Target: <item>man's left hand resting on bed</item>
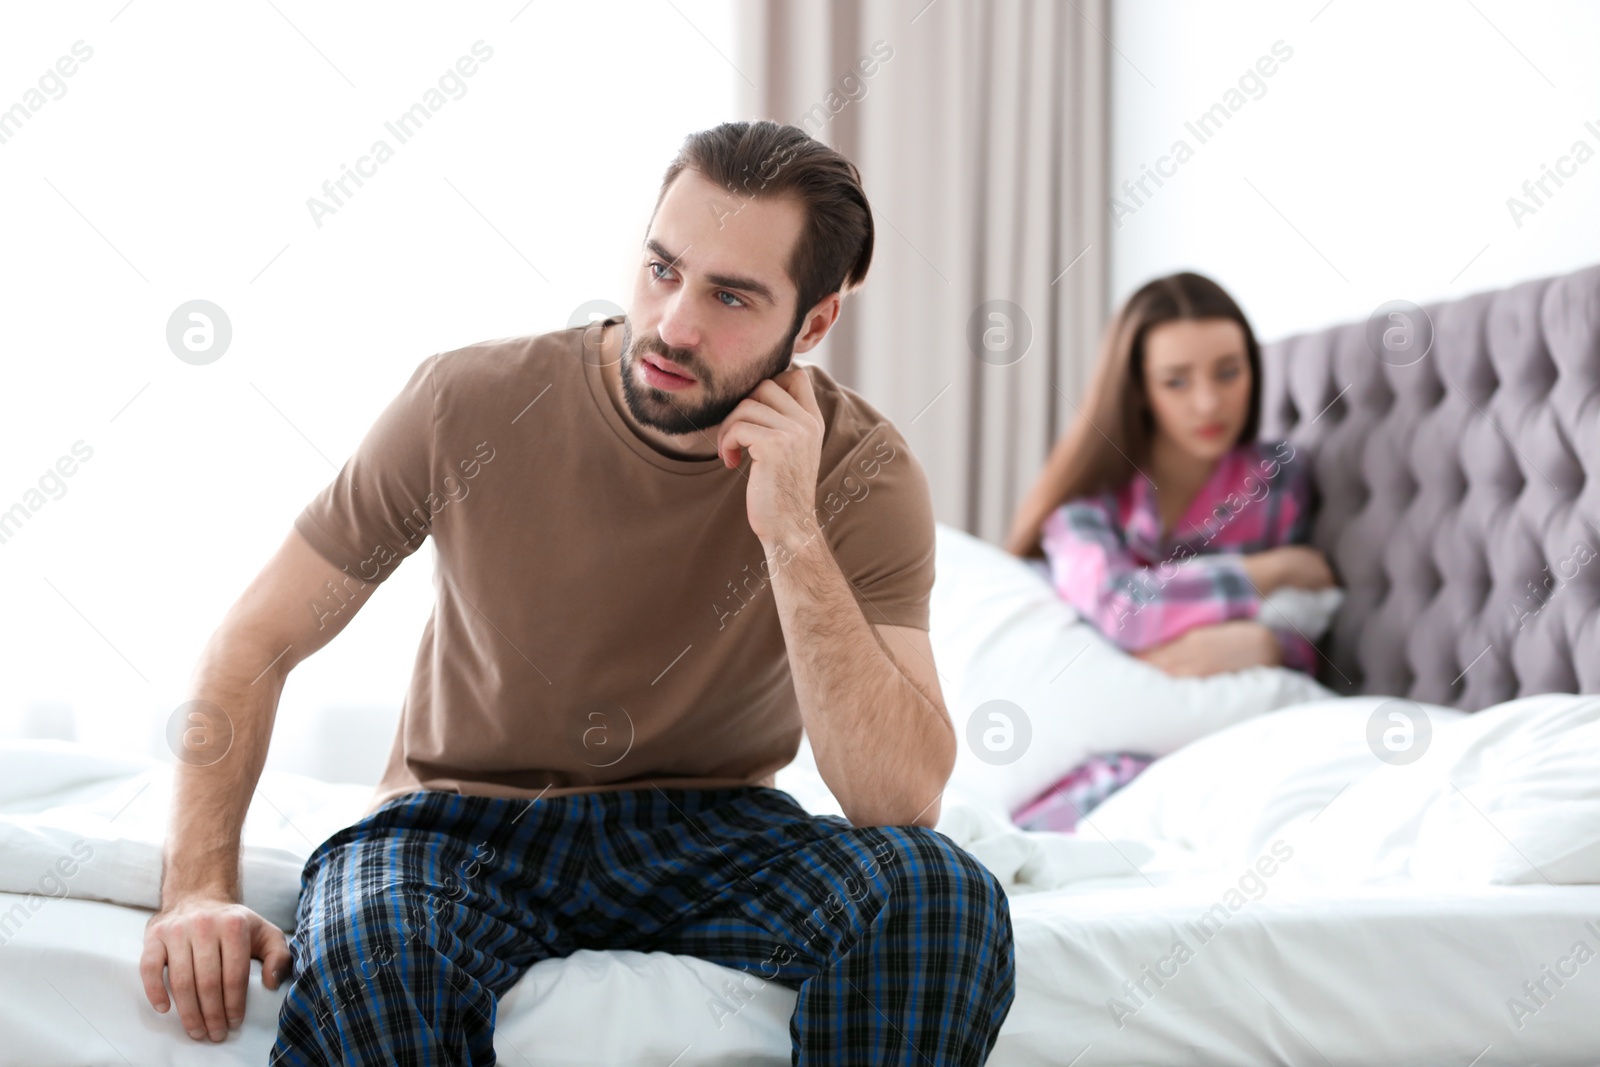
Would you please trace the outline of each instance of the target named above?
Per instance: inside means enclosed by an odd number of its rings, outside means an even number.
[[[228,708],[234,736],[226,758],[204,766],[180,761],[176,766],[171,824],[163,856],[161,906],[147,924],[140,971],[148,1001],[160,1013],[175,1007],[185,1030],[195,1040],[221,1041],[243,1022],[252,959],[262,960],[262,984],[274,991],[290,973],[291,958],[283,931],[241,903],[239,835],[267,753],[278,700],[290,670],[341,632],[370,595],[367,589],[355,595],[342,612],[326,621],[304,607],[345,575],[314,550],[297,531],[292,532],[231,609],[206,646],[191,687],[194,697]]]

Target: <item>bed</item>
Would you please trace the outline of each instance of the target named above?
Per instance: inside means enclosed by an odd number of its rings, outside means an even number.
[[[989,1061],[997,1067],[1185,1064],[1584,1065],[1600,1057],[1600,808],[1600,573],[1573,546],[1600,547],[1600,268],[1424,309],[1425,356],[1377,358],[1361,323],[1266,345],[1264,430],[1308,453],[1321,491],[1314,537],[1338,570],[1347,595],[1321,646],[1327,659],[1317,681],[1267,669],[1182,682],[1115,653],[1064,606],[1034,569],[958,531],[940,526],[932,634],[947,702],[967,739],[938,827],[985,863],[1008,889],[1017,948],[1018,994]],[[0,1061],[35,1064],[265,1063],[281,998],[252,981],[246,1025],[218,1046],[192,1043],[145,1003],[136,972],[167,796],[164,763],[47,740],[0,744]],[[589,951],[535,965],[500,1003],[496,1051],[505,1064],[787,1064],[793,992],[769,982],[740,995],[733,972],[686,956]],[[278,922],[291,918],[300,862],[318,840],[360,815],[369,789],[268,773],[246,822],[245,901]],[[1005,812],[1085,752],[1122,746],[1164,757],[1093,813],[1077,835],[1022,834]],[[777,782],[815,813],[839,811],[804,751]],[[1007,717],[1013,746],[1000,752],[970,742],[997,713]],[[712,1010],[738,995],[740,1011]]]

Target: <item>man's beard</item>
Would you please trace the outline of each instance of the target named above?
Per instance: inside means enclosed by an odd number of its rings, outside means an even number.
[[[724,421],[739,403],[765,379],[773,377],[789,368],[798,329],[749,369],[729,381],[717,383],[691,352],[669,349],[656,334],[631,340],[631,323],[625,319],[620,366],[623,396],[631,415],[639,423],[670,435],[680,435],[712,428]],[[665,363],[683,368],[685,375],[694,378],[701,391],[700,400],[692,402],[678,399],[672,392],[635,382],[635,364],[647,353],[656,354]]]

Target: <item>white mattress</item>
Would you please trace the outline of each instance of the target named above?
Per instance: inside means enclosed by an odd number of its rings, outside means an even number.
[[[1468,772],[1485,763],[1480,742],[1509,752],[1517,719],[1485,712],[1453,719],[1437,710],[1434,749],[1440,755],[1351,783],[1358,769],[1376,765],[1361,732],[1370,709],[1360,698],[1305,706],[1215,734],[1158,764],[1094,815],[1110,838],[1022,833],[957,785],[947,794],[938,828],[983,861],[1007,887],[1016,939],[1017,995],[989,1062],[994,1065],[1371,1064],[1392,1067],[1591,1066],[1600,1063],[1600,959],[1570,960],[1577,943],[1600,949],[1600,885],[1491,884],[1460,877],[1454,883],[1396,880],[1400,836],[1387,832],[1368,851],[1384,885],[1329,882],[1325,860],[1352,852],[1361,830],[1388,812],[1405,821],[1391,784],[1425,785],[1431,773],[1444,773],[1511,830],[1520,856],[1552,874],[1559,869],[1538,849],[1555,846],[1532,832],[1503,790],[1500,808]],[[176,1014],[157,1015],[144,1000],[137,967],[168,790],[160,769],[71,747],[0,745],[0,1064],[264,1064],[282,996],[259,985],[259,963],[250,986],[247,1019],[223,1044],[195,1043],[182,1034]],[[653,1066],[790,1063],[788,1023],[796,995],[784,986],[753,980],[757,995],[730,1017],[716,1000],[747,975],[687,956],[587,951],[534,966],[500,1003],[496,1047],[505,1064],[636,1064]],[[245,902],[270,916],[289,908],[300,861],[322,833],[359,811],[364,791],[268,775],[246,826]],[[1226,893],[1268,841],[1293,841],[1294,861],[1263,881],[1261,891],[1221,909],[1204,940],[1193,927]],[[74,898],[99,895],[125,901],[25,896],[52,858],[78,837],[95,842],[94,858],[69,881]],[[1546,707],[1538,751],[1557,751],[1552,739],[1600,732],[1600,704]],[[779,783],[813,812],[839,810],[817,775],[803,761],[780,773]],[[1567,960],[1570,975],[1532,1001],[1524,986]],[[1590,755],[1571,763],[1573,782],[1593,781]],[[1596,823],[1590,808],[1567,807],[1574,826]],[[1531,776],[1547,784],[1558,779],[1554,763]],[[1510,998],[1537,1008],[1513,1018]],[[1332,827],[1346,852],[1326,852]]]
[[[63,899],[46,902],[0,950],[0,1063],[38,1067],[75,1065],[112,1067],[174,1065],[267,1064],[284,990],[270,991],[259,985],[260,962],[253,962],[244,1024],[220,1043],[194,1042],[183,1033],[175,1012],[156,1014],[144,997],[137,969],[148,910],[88,900]],[[499,1005],[496,1050],[504,1064],[633,1064],[666,1067],[688,1044],[692,1048],[677,1064],[789,1064],[788,1024],[795,993],[772,983],[719,1030],[706,1004],[724,978],[740,973],[692,957],[583,950],[566,959],[546,961],[533,967]],[[26,898],[0,892],[0,915]]]
[[[1141,1005],[1126,996],[1122,983],[1168,955],[1178,931],[1218,899],[1218,887],[1198,884],[1157,888],[1121,886],[1027,894],[1012,899],[1018,970],[1017,998],[989,1061],[995,1067],[1215,1064],[1381,1064],[1390,1067],[1525,1065],[1592,1067],[1600,1058],[1600,963],[1590,961],[1516,1032],[1504,1002],[1581,940],[1600,942],[1583,924],[1600,921],[1600,887],[1491,887],[1443,898],[1416,890],[1304,894],[1255,902],[1203,946],[1190,936],[1195,955]],[[251,981],[245,1025],[219,1045],[189,1041],[172,1015],[157,1015],[144,1000],[136,970],[148,910],[68,898],[47,902],[0,951],[0,1060],[7,1064],[70,1065],[264,1064],[273,1041],[281,996]],[[687,956],[586,951],[533,966],[500,1006],[496,1048],[504,1064],[667,1065],[787,1064],[794,992],[770,983],[719,1030],[707,1003],[735,973]],[[1115,995],[1139,1009],[1118,1028],[1106,1002]],[[25,899],[0,893],[0,912]]]
[[[1250,903],[1204,944],[1185,927],[1219,900],[1222,884],[1204,884],[1056,892],[1013,899],[1012,912],[1018,947],[1018,1006],[1003,1028],[990,1064],[1025,1065],[1366,1064],[1406,1067],[1525,1065],[1593,1067],[1600,1059],[1600,962],[1588,965],[1517,1031],[1505,1006],[1525,980],[1569,953],[1575,940],[1600,943],[1582,924],[1600,920],[1600,887],[1488,887],[1446,896],[1416,887],[1307,890]],[[1160,966],[1171,977],[1158,986],[1147,977],[1139,1000],[1126,993],[1124,983]],[[1181,965],[1171,954],[1177,937],[1184,937],[1193,955]],[[1108,1002],[1119,997],[1120,1028]]]

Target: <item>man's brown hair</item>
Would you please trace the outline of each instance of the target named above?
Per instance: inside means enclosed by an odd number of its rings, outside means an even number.
[[[857,167],[842,154],[795,126],[761,120],[726,123],[689,135],[664,174],[656,208],[674,179],[688,167],[742,201],[787,196],[798,197],[805,210],[805,222],[787,268],[798,290],[798,305],[792,331],[797,333],[805,314],[829,293],[850,291],[863,284],[873,252],[874,226]]]

